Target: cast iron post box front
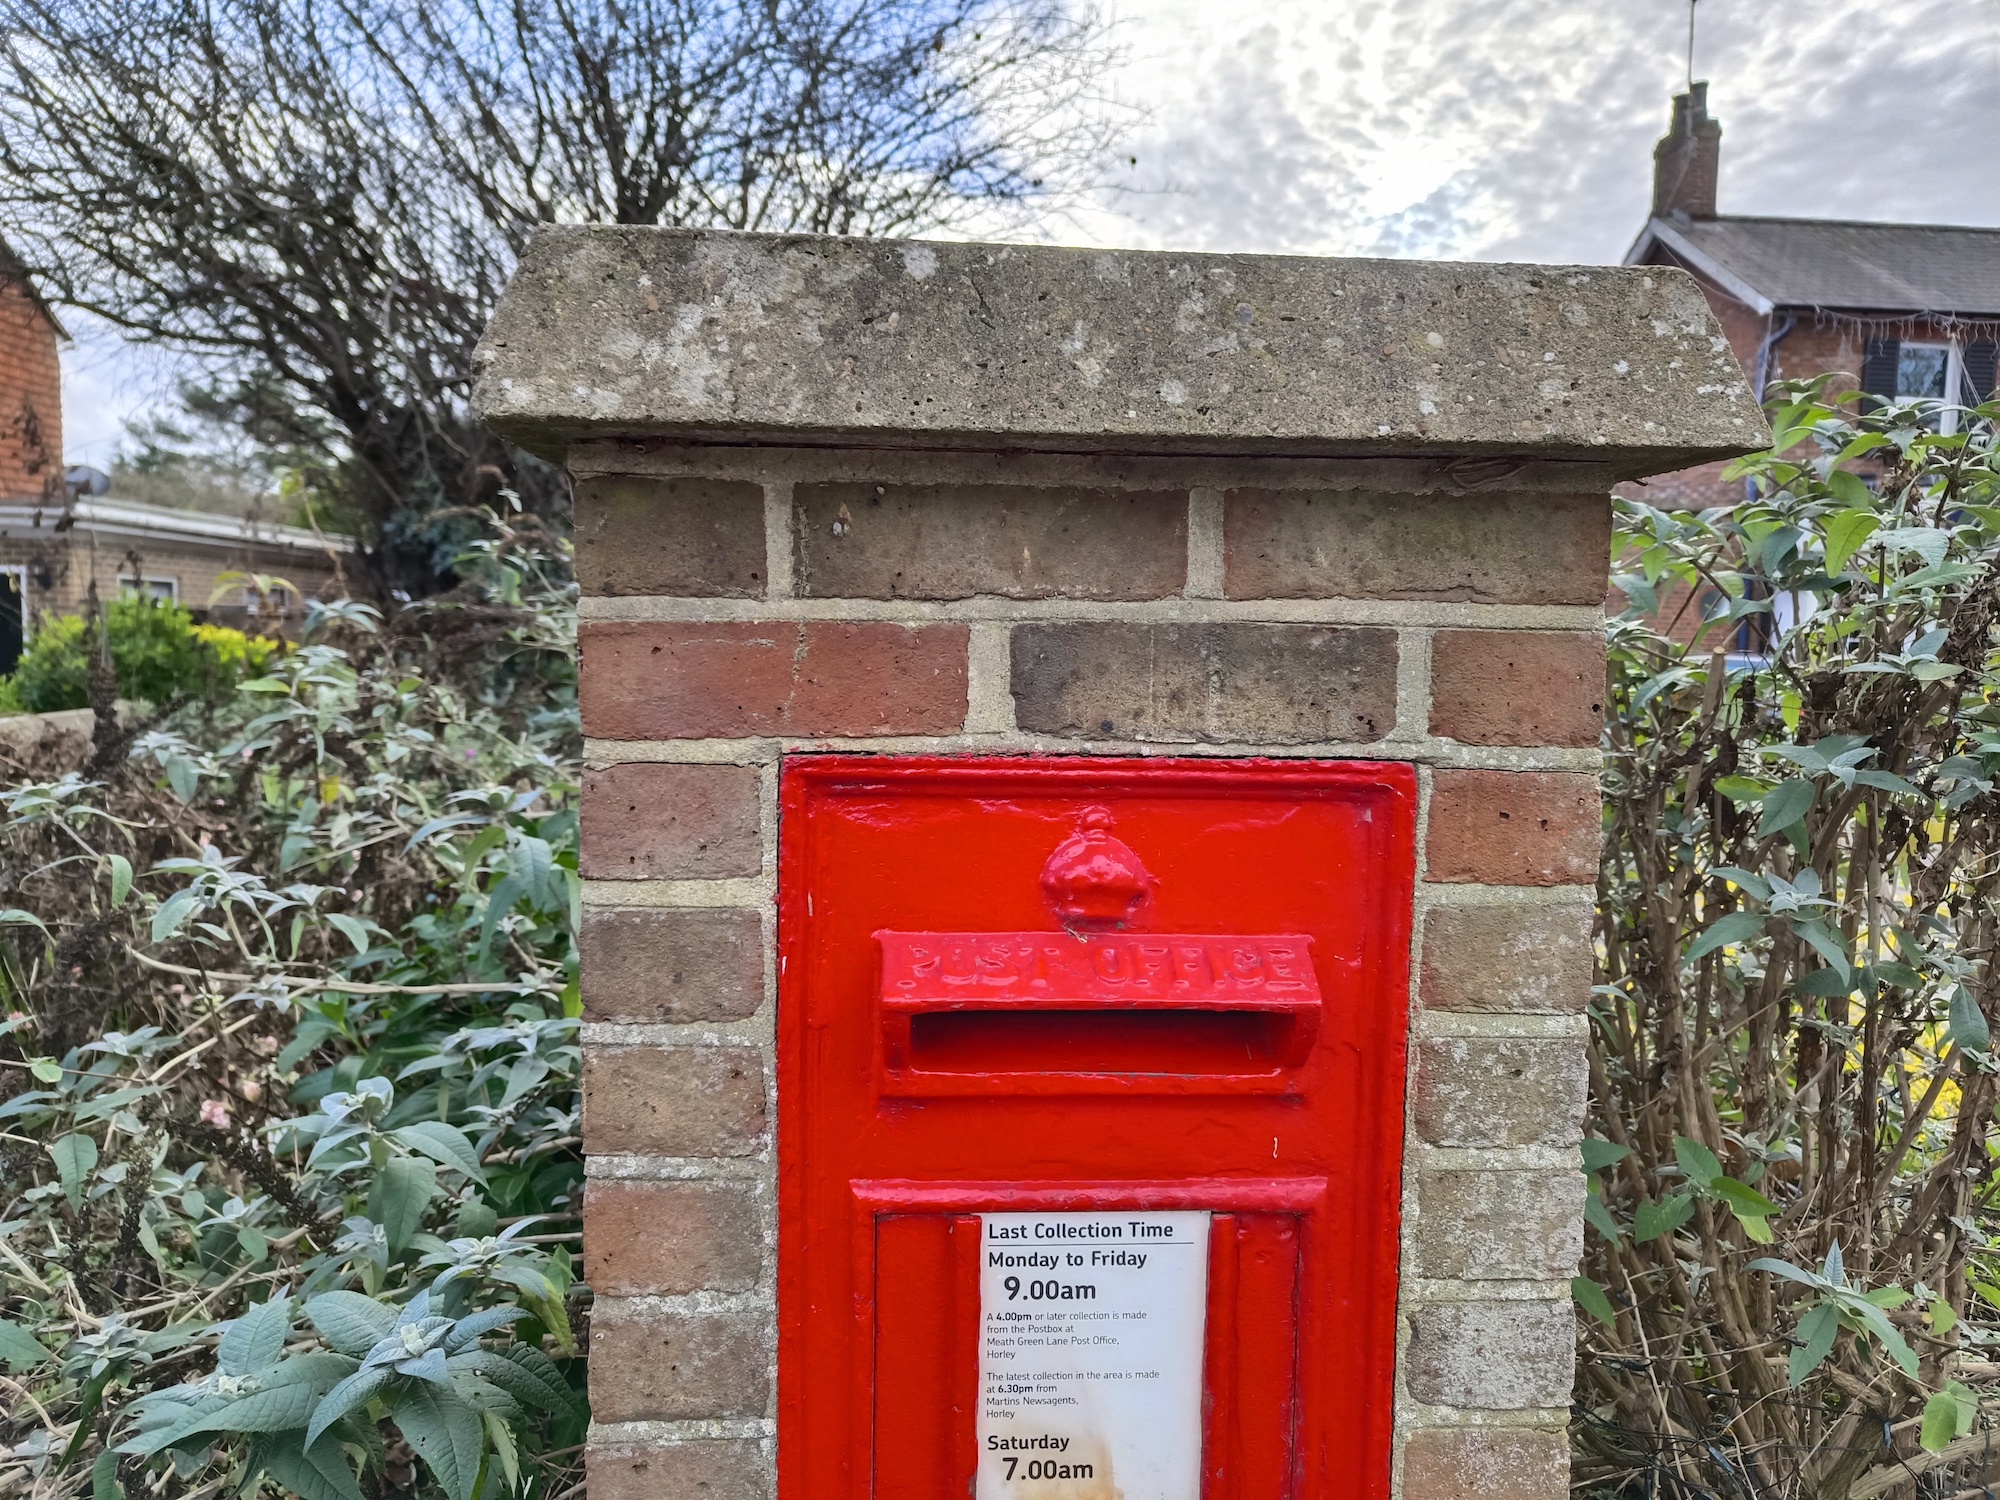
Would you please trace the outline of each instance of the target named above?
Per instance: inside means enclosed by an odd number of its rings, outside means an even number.
[[[779,1430],[783,1497],[1219,1500],[1386,1495],[1390,1458],[1415,776],[1404,764],[1306,761],[800,758],[782,770],[779,1040],[780,1137]]]

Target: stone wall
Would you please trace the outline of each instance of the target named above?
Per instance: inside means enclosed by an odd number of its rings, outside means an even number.
[[[507,429],[567,461],[575,486],[582,625],[586,1251],[593,1306],[591,1484],[602,1500],[766,1497],[776,1474],[774,1054],[777,777],[783,756],[808,751],[1357,757],[1414,763],[1421,798],[1393,1475],[1403,1497],[1564,1497],[1574,1329],[1568,1286],[1580,1246],[1583,1181],[1575,1156],[1584,1096],[1610,484],[1751,444],[1763,435],[1737,381],[1697,391],[1730,358],[1689,284],[1637,274],[1375,266],[1365,290],[1351,263],[1037,252],[988,279],[1003,250],[698,237],[544,237],[487,340],[481,398]],[[1002,339],[1011,365],[984,403],[933,369],[940,404],[967,403],[956,423],[921,411],[900,443],[833,427],[846,405],[880,425],[926,389],[905,365],[978,360],[986,334],[925,330],[964,302],[1002,308],[1082,278],[1124,310],[1044,316],[1065,353]],[[1310,315],[1310,343],[1252,351],[1237,333]],[[856,356],[863,316],[909,342]],[[1319,350],[1318,388],[1285,378],[1300,349]],[[1145,435],[1139,393],[1176,389]],[[1423,430],[1458,397],[1494,408]],[[1349,398],[1334,341],[1369,372]],[[1551,293],[1550,322],[1501,292]],[[1178,288],[1162,315],[1131,287]],[[1125,340],[1096,360],[1092,319]],[[919,297],[895,306],[896,255]],[[1464,363],[1453,375],[1429,356],[1444,344]]]

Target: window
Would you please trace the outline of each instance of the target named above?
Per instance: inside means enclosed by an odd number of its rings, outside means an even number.
[[[1967,343],[1909,341],[1885,338],[1867,340],[1861,382],[1863,391],[1885,399],[1937,403],[1928,424],[1947,434],[1954,432],[1963,416],[1960,409],[1979,405],[1994,395],[1997,349],[1991,339],[1975,339]]]
[[[136,578],[126,577],[120,579],[121,593],[142,596],[155,603],[178,603],[179,584],[176,577],[156,577]]]
[[[1943,401],[1950,386],[1950,376],[1954,350],[1950,345],[1901,343],[1898,356],[1897,397],[1905,400],[1926,399]]]
[[[0,673],[12,673],[18,665],[26,643],[28,619],[26,601],[27,570],[25,566],[0,566]]]
[[[1898,342],[1894,395],[1899,401],[1927,403],[1926,424],[1943,433],[1953,432],[1958,414],[1949,395],[1959,387],[1957,350],[1951,344]]]

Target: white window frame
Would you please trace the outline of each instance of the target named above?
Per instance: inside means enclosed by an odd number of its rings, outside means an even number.
[[[180,601],[180,583],[178,577],[148,575],[144,576],[120,575],[118,581],[121,593],[129,591],[152,602],[158,602],[163,598],[167,602],[177,605]],[[155,591],[162,586],[166,589],[164,595]]]
[[[1956,341],[1911,339],[1898,341],[1898,384],[1900,388],[1900,353],[1907,349],[1943,350],[1946,356],[1944,385],[1945,389],[1940,409],[1938,430],[1941,435],[1950,435],[1955,432],[1964,382],[1962,348]],[[1894,398],[1899,402],[1906,399],[1899,390]]]
[[[32,613],[29,606],[28,591],[28,568],[26,564],[0,565],[0,573],[13,575],[16,579],[21,618],[21,633],[24,649],[31,636]]]

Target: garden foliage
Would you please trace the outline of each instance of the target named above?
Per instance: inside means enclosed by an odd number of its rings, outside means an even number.
[[[515,521],[460,559],[461,588],[387,618],[355,602],[316,607],[298,646],[269,653],[231,694],[182,708],[66,775],[17,775],[0,795],[0,974],[9,1014],[0,1029],[0,1441],[0,1494],[203,1495],[273,1486],[315,1500],[421,1493],[452,1500],[573,1493],[583,1426],[581,1290],[571,1286],[578,1213],[575,725],[573,611],[566,562]]]
[[[128,594],[113,600],[105,611],[103,624],[120,695],[164,707],[184,699],[228,694],[242,678],[264,671],[277,647],[276,641],[220,626],[199,624],[178,604]],[[12,676],[13,709],[40,713],[89,707],[93,624],[83,615],[43,617]]]
[[[1960,431],[1942,436],[1937,412],[1897,406],[1859,413],[1820,383],[1784,388],[1774,408],[1775,448],[1736,465],[1746,499],[1699,515],[1619,502],[1615,581],[1631,604],[1613,624],[1598,927],[1601,967],[1591,1014],[1592,1114],[1582,1162],[1589,1183],[1578,1398],[1578,1476],[1588,1493],[1859,1499],[1882,1494],[1952,1494],[1986,1448],[2000,1331],[2000,1239],[1995,1239],[1996,938],[2000,936],[2000,498],[1991,407],[1958,415]]]

